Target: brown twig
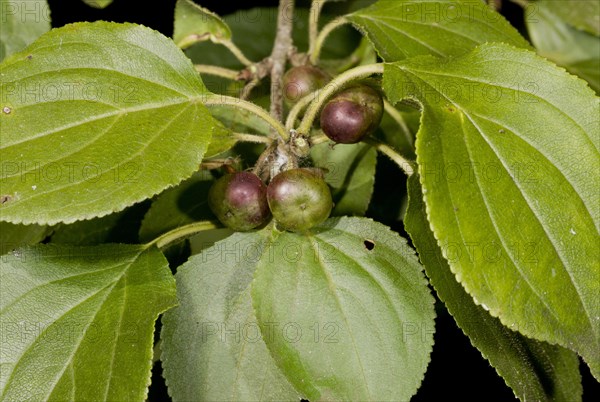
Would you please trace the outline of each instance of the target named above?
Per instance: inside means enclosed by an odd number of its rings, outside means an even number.
[[[292,30],[294,6],[295,0],[280,0],[277,23],[277,32],[271,56],[272,67],[271,70],[271,101],[270,110],[272,117],[279,121],[283,121],[283,97],[281,83],[285,70],[288,54],[293,45],[291,36]]]

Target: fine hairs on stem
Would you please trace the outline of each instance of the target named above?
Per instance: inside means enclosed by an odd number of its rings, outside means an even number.
[[[288,131],[292,129],[299,115],[318,95],[318,90],[307,95],[298,101],[289,112],[285,123],[285,127]]]
[[[283,121],[283,94],[281,90],[281,84],[284,73],[289,52],[293,45],[292,35],[293,12],[295,4],[295,0],[281,0],[278,8],[277,25],[277,31],[275,41],[271,55],[271,79],[270,112],[272,117],[279,122]],[[283,140],[288,140],[289,136],[286,131],[286,136],[282,136]]]
[[[387,156],[398,166],[404,171],[406,175],[410,177],[414,174],[414,170],[413,163],[401,155],[394,149],[388,145],[380,142],[375,139],[371,138],[367,138],[362,141],[374,147],[378,151]]]
[[[404,118],[400,112],[388,101],[384,99],[384,109],[387,114],[398,124],[402,131],[408,143],[412,146],[414,145],[414,141],[413,136],[408,127]]]
[[[190,237],[198,233],[209,230],[224,227],[217,221],[199,221],[201,222],[196,222],[176,228],[160,236],[143,246],[147,249],[155,245],[157,248],[164,249],[170,245]]]
[[[318,63],[320,55],[321,50],[326,39],[332,31],[350,22],[345,17],[338,17],[333,20],[327,24],[326,24],[318,35],[313,46],[311,48],[309,52],[310,58],[311,63],[315,65]]]
[[[248,67],[254,64],[252,61],[247,58],[244,54],[232,41],[228,40],[217,40],[219,41],[215,41],[215,43],[225,46],[244,66]]]
[[[274,141],[271,137],[252,134],[246,133],[233,133],[234,138],[239,141],[255,143],[270,144]]]
[[[251,102],[237,98],[223,95],[210,95],[203,99],[203,104],[207,106],[227,106],[238,107],[250,111],[267,122],[280,137],[283,141],[287,141],[289,139],[289,135],[282,123],[273,117],[264,109]]]
[[[231,80],[236,80],[240,72],[234,70],[218,66],[208,65],[203,65],[199,64],[194,66],[196,71],[201,74],[206,74],[210,75],[217,76]]]
[[[313,0],[311,4],[309,15],[309,49],[308,54],[313,54],[317,40],[318,34],[318,27],[319,19],[321,12],[326,0]]]

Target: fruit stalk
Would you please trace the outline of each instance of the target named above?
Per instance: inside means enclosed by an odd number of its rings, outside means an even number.
[[[160,249],[164,249],[171,245],[190,237],[201,232],[213,229],[217,229],[222,227],[219,222],[215,220],[216,221],[201,221],[192,223],[187,225],[181,226],[168,232],[145,244],[143,248],[147,249],[155,245]]]
[[[345,24],[350,23],[347,19],[343,17],[338,17],[333,20],[325,25],[317,37],[313,45],[310,50],[310,62],[315,65],[317,65],[319,60],[321,50],[326,39],[332,31]]]
[[[211,106],[215,105],[220,106],[224,105],[236,107],[250,111],[267,122],[281,138],[282,140],[286,141],[290,138],[288,132],[279,120],[275,119],[264,109],[251,102],[237,98],[224,95],[213,94],[207,96],[202,99],[202,103],[206,106]]]

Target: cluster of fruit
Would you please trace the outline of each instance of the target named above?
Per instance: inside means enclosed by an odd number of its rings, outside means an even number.
[[[308,168],[297,168],[288,170],[280,173],[273,178],[267,187],[254,173],[244,171],[228,174],[218,179],[209,191],[209,205],[211,209],[223,224],[236,231],[244,231],[252,229],[261,225],[269,219],[272,214],[281,229],[297,232],[303,232],[324,221],[329,215],[333,206],[331,194],[328,186],[317,170]]]
[[[281,229],[296,232],[304,232],[327,219],[333,207],[331,192],[323,177],[321,170],[313,168],[294,168],[282,172],[273,177],[267,187],[255,173],[245,171],[227,174],[216,181],[209,191],[209,207],[224,225],[236,231],[247,231],[262,225],[272,216]],[[340,91],[325,104],[320,115],[320,126],[325,135],[336,143],[351,144],[361,141],[364,137],[373,133],[380,123],[383,112],[383,98],[377,90],[367,84],[356,84]],[[284,77],[284,97],[288,105],[292,105],[300,99],[325,85],[330,79],[328,74],[316,67],[310,66],[298,66],[289,70]]]

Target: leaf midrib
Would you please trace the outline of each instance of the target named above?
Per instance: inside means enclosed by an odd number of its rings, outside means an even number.
[[[106,294],[92,318],[88,323],[78,340],[77,346],[69,358],[64,367],[56,377],[55,381],[49,388],[49,393],[42,399],[47,399],[54,389],[54,388],[70,364],[72,364],[73,359],[86,335],[89,328],[104,304],[109,297],[112,290],[120,280],[120,276],[117,280],[101,288],[90,296],[82,300],[74,306],[62,314],[63,316],[72,311],[79,306],[105,290],[111,288]],[[6,380],[6,385],[1,395],[0,396],[2,400],[6,392],[10,387],[11,380],[23,360],[22,359],[33,347],[36,343],[36,340],[40,338],[47,331],[44,331],[20,354],[18,362],[13,366],[10,376]]]
[[[449,77],[473,83],[483,84],[488,86],[512,91],[528,95],[546,104],[571,121],[577,126],[596,151],[598,157],[600,158],[600,151],[594,144],[583,127],[569,115],[563,112],[560,108],[556,106],[548,100],[534,93],[517,88],[509,87],[482,80],[478,80],[473,77],[455,75],[446,73],[426,71],[420,70],[411,66],[407,68],[402,68],[402,66],[395,66],[398,68],[411,73],[420,80],[428,85],[451,103],[458,106],[456,102],[448,98],[444,94],[440,92],[432,85],[423,79],[422,77],[414,73],[416,72],[421,73],[424,75]],[[462,107],[461,109],[467,116],[468,114]],[[517,64],[517,61],[510,61],[514,64]],[[525,64],[526,66],[531,67],[530,65]],[[506,61],[503,58],[502,61]]]
[[[568,269],[569,265],[565,263],[563,255],[559,251],[556,244],[557,240],[548,231],[545,225],[543,225],[541,219],[532,206],[534,204],[526,195],[517,182],[513,179],[515,186],[527,202],[526,203],[531,212],[536,218],[546,236],[560,260],[566,272],[570,279],[570,283],[579,297],[577,301],[582,307],[585,312],[591,331],[598,335],[600,332],[600,327],[596,327],[594,326],[591,312],[590,312],[577,283],[574,279],[570,270]],[[505,161],[500,157],[498,152],[488,140],[487,136],[484,135],[482,130],[473,122],[469,115],[469,120],[480,134],[481,138],[485,141],[501,163],[509,177],[510,177]],[[555,314],[553,310],[549,309],[544,299],[538,295],[538,297],[551,312],[553,316],[557,319],[557,322],[562,322]],[[532,285],[528,281],[526,276],[522,275],[530,287],[534,289]],[[499,237],[502,238],[497,230],[497,226],[494,221],[494,226]],[[521,271],[518,265],[514,264],[517,270]],[[569,181],[565,177],[565,181]],[[488,206],[486,201],[486,203],[486,209]],[[598,343],[600,346],[600,340]]]
[[[319,253],[319,247],[313,239],[318,239],[315,237],[308,237],[308,241],[313,250],[313,255],[316,256],[315,260],[317,261],[326,280],[329,290],[335,301],[339,311],[348,331],[354,350],[354,354],[357,358],[361,373],[364,383],[364,387],[370,400],[372,399],[371,392],[366,377],[364,365],[362,361],[352,329],[352,328],[344,311],[344,309],[337,293],[337,288],[326,267],[324,262],[321,257],[321,253]]]
[[[447,97],[444,93],[440,92],[432,85],[413,72],[416,71],[435,76],[436,75],[446,76],[465,80],[469,82],[478,83],[509,90],[530,95],[542,101],[567,118],[577,126],[584,135],[583,136],[592,146],[596,151],[598,158],[600,158],[600,151],[594,145],[584,128],[570,116],[565,114],[557,107],[545,99],[529,92],[502,86],[485,81],[479,81],[469,77],[463,77],[449,74],[433,73],[429,71],[424,71],[412,68],[404,68],[396,65],[395,67],[414,76],[419,80],[427,85],[459,109],[466,116],[471,120],[471,114],[457,102]],[[537,152],[553,166],[558,166],[554,160],[543,153],[537,147],[527,140],[527,136],[520,136],[515,134],[518,138],[537,150]],[[582,204],[586,206],[586,211],[593,222],[593,215],[590,211],[587,203],[583,200],[573,184],[560,169],[558,169],[564,179],[578,195]],[[500,123],[488,117],[482,116],[474,112],[471,112],[475,115],[505,128],[509,127],[504,123]],[[509,129],[515,133],[519,130]]]
[[[66,185],[57,187],[45,192],[39,191],[32,195],[26,198],[21,198],[21,201],[25,201],[30,202],[32,199],[54,193],[61,190],[78,185],[80,183],[87,181],[88,179],[84,177],[80,180],[75,181],[75,180],[68,181]],[[155,133],[146,144],[147,145],[136,152],[128,156],[128,158],[120,162],[118,166],[126,165],[127,164],[138,156],[152,143],[164,132],[164,128]],[[122,187],[114,186],[111,192],[103,194],[103,196],[94,199],[82,204],[82,202],[76,205],[81,206],[98,203],[100,199],[107,197],[118,191],[122,191]],[[165,127],[167,127],[185,111],[191,104],[177,113],[174,119],[168,122]],[[46,213],[53,212],[61,209],[65,206],[63,205],[57,209],[46,209]],[[18,203],[14,203],[4,208],[4,211],[8,210],[11,205],[18,205]],[[52,220],[44,223],[50,224],[54,223]],[[71,204],[67,207],[72,208],[74,204]]]
[[[74,122],[45,131],[23,139],[23,140],[6,145],[5,142],[0,148],[0,150],[5,150],[16,145],[21,145],[28,142],[67,130],[85,125],[113,117],[122,117],[134,112],[142,112],[157,109],[168,108],[172,106],[197,103],[199,98],[192,97],[179,102],[155,103],[142,104],[138,106],[134,106],[127,108],[119,108],[114,111],[100,114],[78,121]]]
[[[558,251],[555,244],[553,239],[549,236],[545,226],[542,223],[540,219],[536,213],[532,209],[531,213],[535,216],[543,230],[546,234],[548,240],[563,263],[563,266],[569,277],[571,279],[570,284],[575,290],[579,297],[579,301],[583,308],[586,313],[586,317],[589,325],[593,332],[595,333],[600,331],[600,327],[598,331],[594,331],[594,326],[593,322],[592,317],[587,309],[585,304],[583,303],[583,299],[581,298],[581,294],[578,288],[573,280],[571,273],[566,267],[563,260],[561,255]],[[432,85],[415,74],[412,70],[408,69],[402,69],[401,67],[397,67],[406,72],[411,74],[434,90],[456,107],[471,121],[471,117],[468,112],[464,109],[457,103],[450,99],[444,94],[440,92]],[[517,183],[516,183],[513,178],[513,182],[515,186],[519,191],[522,197],[526,200],[529,198],[525,194]],[[484,136],[482,131],[473,123],[473,125],[481,135],[482,139],[484,139],[489,146],[493,148],[489,142],[487,141],[487,137]],[[538,296],[538,297],[550,312],[556,317],[553,310],[548,308],[546,304],[545,300]],[[501,160],[497,153],[496,153],[494,149],[494,153],[498,159],[502,162],[502,165],[506,168],[505,164]],[[553,107],[555,106],[546,101],[542,97],[541,99],[551,106]],[[533,288],[526,279],[526,282],[533,291]],[[572,185],[567,179],[563,174],[563,177],[568,183]],[[568,116],[570,120],[577,124],[570,116]],[[527,203],[527,204],[531,211],[531,204]],[[581,199],[582,204],[586,206],[585,202]],[[552,165],[552,163],[548,158],[544,156],[548,160]],[[460,225],[457,226],[461,232]],[[584,129],[580,127],[583,132],[585,133]],[[456,78],[462,78],[457,76],[453,76]],[[473,82],[480,82],[478,81],[470,80]],[[456,217],[456,213],[452,215]],[[427,73],[432,74],[431,71]],[[445,74],[439,74],[442,75],[447,75]],[[492,85],[491,83],[487,85]],[[518,137],[522,139],[519,135]],[[541,156],[543,154],[540,152]],[[578,195],[580,193],[576,192]],[[535,291],[533,292],[537,295]],[[492,219],[491,217],[490,215],[490,219]],[[511,177],[510,175],[507,176]],[[519,270],[516,266],[515,267]],[[464,243],[464,237],[463,240]],[[448,75],[451,76],[453,75]],[[589,210],[588,213],[589,215]],[[503,245],[504,247],[504,242]]]
[[[477,170],[474,168],[474,177],[475,175],[479,195],[480,195],[484,205],[497,237],[500,241],[506,255],[510,258],[512,265],[524,280],[533,292],[551,314],[558,323],[562,322],[553,309],[549,306],[536,287],[530,282],[529,278],[523,271],[506,244],[504,237],[501,233],[498,226],[495,214],[491,208],[488,200],[487,193],[482,190],[480,177]],[[527,203],[527,205],[532,213],[537,219],[553,247],[556,254],[565,267],[565,262],[553,242],[550,238],[545,228],[531,207],[521,188],[513,178],[513,183]],[[481,137],[486,142],[497,158],[501,161],[506,173],[507,177],[511,177],[506,167],[505,163],[501,159],[496,151],[488,141],[483,132],[473,121],[469,115],[465,115],[469,120],[471,124],[477,131]],[[473,161],[473,154],[467,141],[463,135],[463,142],[470,160]],[[463,134],[465,134],[464,129]]]

